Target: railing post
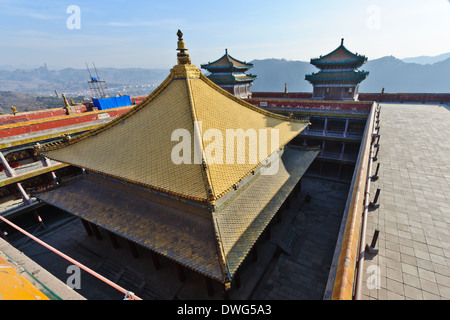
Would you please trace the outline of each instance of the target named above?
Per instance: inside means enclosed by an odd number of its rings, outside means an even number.
[[[372,159],[374,162],[378,160],[378,156],[379,148],[377,148],[377,150],[373,158]]]
[[[376,192],[375,197],[373,201],[374,202],[370,202],[369,207],[374,208],[378,208],[379,206],[379,204],[377,203],[379,195],[381,190],[378,188]]]
[[[374,174],[371,178],[371,181],[376,181],[378,178],[378,172],[380,167],[380,163],[378,163],[376,169],[375,173]]]
[[[374,233],[370,247],[367,243],[365,248],[368,253],[373,254],[377,254],[379,250],[376,246],[377,241],[379,233],[379,230],[376,229],[374,232]]]

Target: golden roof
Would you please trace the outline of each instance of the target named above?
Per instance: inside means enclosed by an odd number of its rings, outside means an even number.
[[[212,161],[212,154],[208,147],[212,142],[202,134],[212,129],[226,137],[227,129],[246,131],[250,129],[257,131],[261,130],[278,129],[279,137],[278,147],[281,148],[302,131],[310,123],[306,120],[294,119],[269,112],[254,106],[230,94],[216,85],[200,72],[196,66],[190,64],[189,55],[179,32],[178,51],[178,63],[159,87],[134,108],[107,124],[64,142],[51,144],[40,147],[38,151],[49,158],[140,185],[189,199],[212,202],[221,197],[263,163],[275,151],[270,145],[270,132],[267,141],[267,152],[258,156],[261,161],[253,162],[249,155],[257,150],[245,149],[245,160],[243,164]],[[172,141],[172,135],[178,129],[186,130],[193,139],[197,135],[201,152],[201,161],[177,164],[172,160],[172,150],[181,141]],[[194,159],[195,145],[191,142],[191,154]],[[234,149],[236,155],[241,147],[235,142]]]
[[[242,186],[231,193],[231,197],[212,213],[202,206],[190,206],[180,201],[171,201],[165,197],[160,197],[156,194],[100,175],[92,174],[82,175],[71,181],[64,181],[59,188],[34,195],[39,199],[79,217],[177,262],[186,267],[228,285],[256,242],[320,151],[306,150],[293,146],[288,146],[281,152],[278,172],[274,175],[262,175],[259,170]]]

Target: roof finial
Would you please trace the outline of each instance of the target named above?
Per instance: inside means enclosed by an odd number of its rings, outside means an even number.
[[[225,53],[228,54],[227,48],[226,50],[225,48]]]
[[[182,37],[183,37],[183,34],[180,29],[177,33],[178,38],[177,49],[179,52],[178,54],[177,52],[178,64],[191,64],[190,57],[189,59],[189,54],[184,51],[187,51],[188,49],[186,47]]]
[[[285,89],[284,93],[287,94],[288,93],[287,84],[286,82],[285,85]]]
[[[64,101],[65,107],[69,107],[70,106],[66,98],[64,93],[63,92],[62,97]]]
[[[341,38],[341,46],[342,46],[344,42],[344,38]]]

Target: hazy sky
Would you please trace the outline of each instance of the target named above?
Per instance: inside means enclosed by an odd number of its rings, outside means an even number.
[[[50,68],[85,68],[85,62],[95,63],[97,67],[124,67],[171,68],[176,62],[176,31],[181,29],[193,63],[199,66],[222,56],[225,49],[236,58],[247,61],[255,59],[276,58],[307,61],[311,58],[330,52],[338,46],[341,38],[345,38],[345,45],[351,51],[366,55],[370,59],[391,55],[401,58],[425,55],[433,56],[450,51],[450,0],[387,0],[377,1],[355,0],[321,0],[311,1],[289,0],[248,0],[244,1],[162,0],[94,0],[0,0],[0,65],[31,66],[47,64]]]

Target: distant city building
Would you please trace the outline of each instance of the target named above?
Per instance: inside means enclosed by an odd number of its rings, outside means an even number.
[[[251,92],[250,87],[257,76],[244,73],[249,69],[253,67],[253,64],[241,61],[234,58],[229,55],[227,49],[225,49],[225,54],[219,59],[213,62],[201,65],[201,68],[208,70],[211,74],[207,77],[216,84],[232,94],[243,99],[251,98]]]
[[[313,85],[313,99],[334,100],[358,100],[358,91],[360,82],[364,80],[368,76],[369,72],[356,70],[360,67],[367,61],[367,57],[350,52],[344,45],[344,39],[342,39],[341,44],[338,48],[326,55],[318,58],[311,59],[311,64],[320,69],[319,72],[311,74],[305,76],[305,79]]]

